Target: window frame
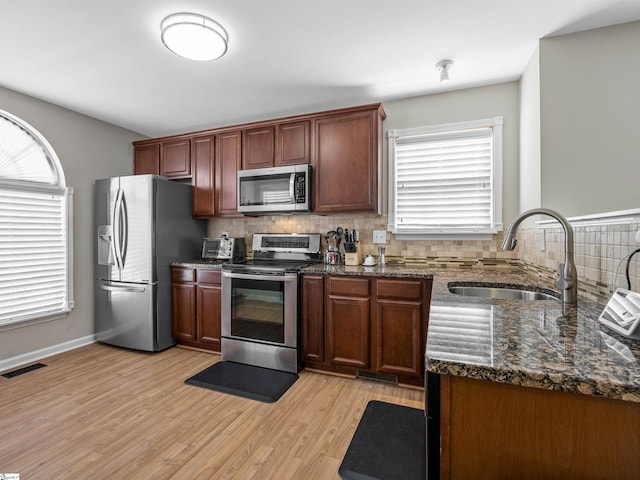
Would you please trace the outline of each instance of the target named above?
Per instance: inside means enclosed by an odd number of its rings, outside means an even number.
[[[503,116],[482,119],[401,129],[395,129],[387,131],[388,151],[388,223],[387,228],[398,240],[490,240],[497,233],[503,230],[502,215],[502,190],[503,136],[502,132]],[[438,232],[434,229],[427,229],[417,232],[398,232],[396,218],[396,205],[397,201],[396,190],[397,163],[396,156],[396,138],[425,135],[454,133],[478,128],[491,128],[493,147],[492,170],[491,212],[493,220],[489,228],[480,229],[442,228]]]
[[[0,177],[0,190],[60,196],[63,211],[61,220],[64,225],[65,271],[65,300],[59,309],[36,314],[17,316],[0,321],[0,332],[65,317],[74,308],[73,243],[73,188],[67,187],[64,172],[59,159],[54,149],[42,134],[27,122],[4,110],[0,110],[0,116],[24,131],[41,147],[53,174],[56,178],[56,182],[33,181],[6,177]]]

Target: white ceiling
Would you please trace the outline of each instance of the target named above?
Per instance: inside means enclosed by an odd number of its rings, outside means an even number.
[[[519,79],[540,38],[603,26],[640,20],[640,0],[255,0],[24,0],[18,1],[0,0],[0,85],[149,136],[154,137],[252,121],[503,82]],[[168,51],[160,41],[160,21],[169,14],[188,10],[208,16],[225,25],[230,37],[228,53],[218,61],[194,62],[183,59]],[[449,83],[441,86],[435,64],[446,57],[454,61]]]

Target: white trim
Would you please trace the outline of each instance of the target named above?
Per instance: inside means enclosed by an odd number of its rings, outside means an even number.
[[[48,314],[29,317],[24,317],[17,319],[12,319],[3,323],[0,323],[0,332],[16,329],[38,324],[45,323],[67,317],[71,310],[70,308],[60,310]]]
[[[388,138],[394,138],[425,135],[429,134],[478,128],[484,128],[502,125],[503,123],[503,117],[499,116],[490,118],[477,120],[465,121],[443,124],[421,127],[389,130],[387,133]]]
[[[566,218],[574,226],[590,226],[603,225],[622,224],[638,222],[640,221],[640,208],[631,209],[579,216]],[[557,226],[558,223],[555,219],[537,221],[536,224],[541,228],[551,228]]]
[[[31,352],[23,354],[0,361],[0,371],[10,370],[11,369],[58,354],[84,346],[97,342],[94,334],[83,337],[79,338],[55,345]]]
[[[491,240],[494,238],[494,234],[470,233],[459,232],[455,234],[450,233],[434,234],[394,234],[395,240],[470,240]]]

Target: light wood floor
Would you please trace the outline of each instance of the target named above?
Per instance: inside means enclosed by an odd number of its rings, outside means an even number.
[[[23,479],[198,479],[321,479],[338,480],[337,471],[364,409],[370,400],[380,400],[423,409],[423,391],[305,371],[300,372],[300,378],[276,404],[266,404],[185,385],[184,380],[219,360],[217,355],[179,348],[153,354],[133,352],[97,343],[42,360],[48,366],[10,379],[0,377],[0,472],[20,473]]]

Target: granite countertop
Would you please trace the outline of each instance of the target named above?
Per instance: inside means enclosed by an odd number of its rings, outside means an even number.
[[[531,285],[541,292],[558,291],[553,284],[517,267],[481,267],[461,268],[413,267],[389,265],[378,267],[314,265],[303,269],[303,273],[408,278],[434,278],[425,362],[426,370],[430,372],[603,397],[640,403],[640,341],[627,339],[600,324],[598,318],[604,306],[579,297],[578,306],[566,307],[558,300],[538,300],[534,301],[489,299],[451,294],[447,288],[448,282],[488,282],[519,285]]]
[[[363,266],[359,265],[355,266],[316,264],[302,268],[300,273],[315,274],[346,275],[370,277],[414,278],[423,278],[430,279],[434,277],[431,269],[423,267],[414,267],[401,265],[367,266]]]
[[[197,259],[183,262],[175,262],[171,263],[172,268],[173,267],[198,268],[202,269],[202,268],[218,270],[221,270],[223,264],[231,263],[228,261],[224,260],[220,260],[210,259],[212,260],[204,259]]]

